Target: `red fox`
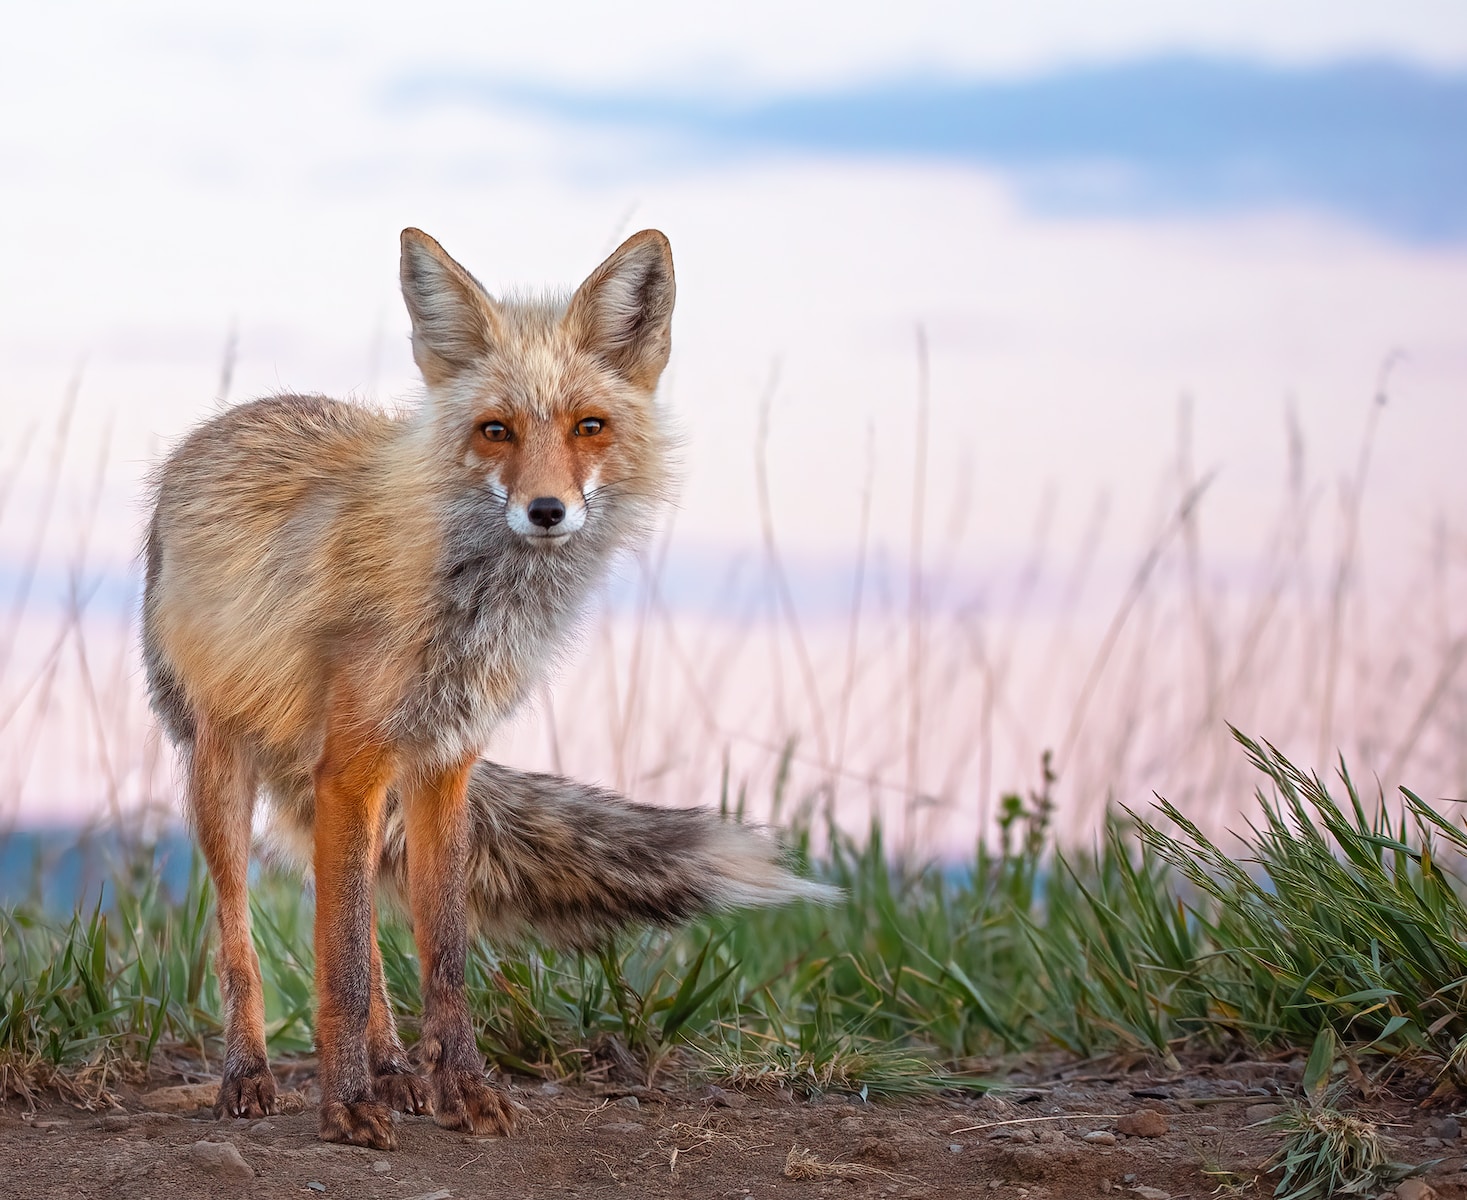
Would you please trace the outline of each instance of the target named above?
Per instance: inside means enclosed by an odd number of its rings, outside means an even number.
[[[430,237],[413,228],[401,235],[401,283],[426,394],[416,409],[399,417],[316,395],[279,395],[233,407],[192,430],[159,468],[147,545],[142,639],[152,707],[183,759],[187,811],[216,889],[226,1050],[216,1114],[259,1118],[278,1106],[265,1043],[261,974],[250,931],[247,872],[256,794],[267,800],[274,843],[314,874],[321,1138],[393,1149],[392,1109],[431,1114],[445,1128],[506,1134],[515,1126],[509,1098],[486,1078],[464,993],[469,924],[509,936],[530,928],[564,945],[592,946],[624,922],[676,923],[714,908],[829,896],[829,889],[786,872],[766,838],[699,810],[659,810],[557,777],[522,773],[477,759],[489,735],[541,680],[615,553],[648,530],[666,490],[669,432],[653,395],[669,355],[675,281],[668,239],[653,229],[629,237],[569,298],[495,299]],[[423,1013],[413,1067],[394,1025],[375,935],[377,887],[409,908],[421,964]]]

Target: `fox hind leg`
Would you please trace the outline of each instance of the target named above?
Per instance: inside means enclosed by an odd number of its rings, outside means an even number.
[[[248,890],[248,870],[256,781],[252,764],[238,741],[210,720],[195,714],[196,726],[189,764],[187,801],[196,836],[214,885],[220,942],[215,963],[225,1010],[225,1057],[222,1080],[215,1107],[216,1116],[259,1117],[278,1111],[276,1083],[269,1067],[265,1041],[262,977],[251,935]]]
[[[368,1062],[373,1078],[373,1092],[376,1100],[396,1110],[412,1114],[432,1113],[431,1092],[426,1080],[416,1073],[400,1040],[393,1017],[381,954],[374,930],[370,950],[370,967],[372,986],[366,1034]],[[375,928],[375,909],[372,922]]]
[[[468,836],[467,786],[473,758],[457,766],[410,781],[403,789],[403,799],[411,909],[422,974],[423,1016],[416,1057],[430,1068],[435,1119],[440,1126],[480,1134],[509,1134],[515,1127],[514,1111],[507,1095],[487,1080],[469,1014],[465,992],[467,933],[466,921]]]

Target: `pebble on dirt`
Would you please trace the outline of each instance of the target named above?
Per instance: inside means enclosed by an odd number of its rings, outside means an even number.
[[[253,1179],[255,1173],[232,1142],[198,1141],[188,1149],[188,1157],[196,1165],[214,1174],[229,1178]]]
[[[700,1098],[705,1104],[734,1109],[743,1108],[747,1103],[747,1097],[737,1092],[731,1092],[723,1088],[711,1084],[704,1087],[699,1094]]]
[[[151,1111],[175,1113],[190,1112],[202,1107],[212,1107],[218,1092],[219,1084],[215,1082],[185,1084],[158,1088],[145,1093],[140,1098],[142,1104]]]
[[[1128,1136],[1151,1137],[1163,1136],[1170,1131],[1170,1122],[1164,1114],[1150,1109],[1145,1109],[1125,1115],[1117,1119],[1116,1126],[1117,1131]]]

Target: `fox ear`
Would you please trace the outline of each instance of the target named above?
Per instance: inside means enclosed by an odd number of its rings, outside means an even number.
[[[675,299],[675,281],[670,245],[662,232],[648,229],[631,236],[586,279],[573,296],[562,321],[578,344],[602,357],[635,386],[653,390],[670,354],[670,325]]]
[[[494,303],[476,279],[446,253],[437,241],[421,231],[410,227],[401,233],[400,277],[403,295],[411,319],[413,356],[423,376],[430,385],[442,383],[486,355],[497,342],[498,324]]]

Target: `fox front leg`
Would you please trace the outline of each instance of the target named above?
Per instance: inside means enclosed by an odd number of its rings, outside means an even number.
[[[430,1069],[435,1119],[440,1126],[480,1134],[508,1135],[515,1127],[514,1110],[506,1094],[486,1079],[468,1010],[465,992],[468,829],[467,790],[473,757],[450,769],[434,772],[404,783],[403,795],[410,896],[414,930],[422,972],[423,1016],[416,1057]]]
[[[315,869],[317,896],[315,928],[318,1058],[321,1096],[319,1134],[322,1139],[388,1150],[396,1148],[390,1108],[376,1097],[367,1041],[374,986],[372,887],[379,850],[381,822],[394,765],[390,748],[362,737],[362,724],[350,704],[339,704],[331,712],[322,756],[315,773]]]

